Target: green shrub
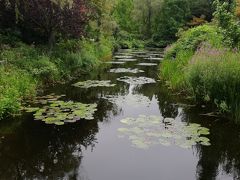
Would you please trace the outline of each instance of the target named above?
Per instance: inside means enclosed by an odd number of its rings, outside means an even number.
[[[50,57],[38,52],[36,48],[23,44],[22,43],[19,47],[11,48],[9,47],[3,50],[0,55],[0,59],[4,60],[7,64],[10,64],[15,66],[20,69],[25,70],[34,77],[39,79],[45,82],[54,81],[58,79],[59,79],[59,73],[57,68],[55,64],[51,62],[51,61]]]
[[[160,70],[160,77],[167,81],[168,86],[173,89],[177,89],[180,90],[185,88],[185,80],[184,73],[186,65],[189,61],[193,54],[193,52],[189,51],[182,51],[176,55],[176,60],[168,59],[166,59],[162,62]]]
[[[166,47],[166,51],[164,59],[161,65],[160,73],[160,77],[168,82],[168,84],[171,88],[180,90],[185,89],[185,83],[184,76],[185,68],[188,64],[195,52],[202,44],[207,43],[211,44],[211,46],[216,47],[221,47],[221,43],[222,37],[220,33],[219,35],[217,29],[215,26],[207,25],[203,25],[187,30],[189,31],[182,32],[180,37],[178,41],[171,46],[167,48]]]
[[[236,53],[229,51],[221,49],[210,49],[209,47],[201,50],[195,54],[188,66],[185,74],[188,85],[191,89],[198,102],[202,102],[205,101],[215,103],[220,111],[230,113],[236,121],[240,122],[240,96],[239,92],[240,88],[240,53]]]
[[[202,44],[200,43],[206,42],[210,43],[213,47],[221,47],[222,45],[222,40],[223,38],[217,27],[212,25],[203,25],[188,30],[183,32],[179,32],[179,37],[178,41],[168,48],[168,50],[166,53],[166,58],[170,58],[169,59],[176,57],[177,53],[178,53],[181,51],[193,51],[193,52]]]
[[[31,97],[35,95],[36,89],[36,83],[33,78],[29,74],[24,71],[9,67],[1,67],[0,70],[0,118],[4,116],[3,115],[15,113],[19,110],[21,103],[23,99]]]

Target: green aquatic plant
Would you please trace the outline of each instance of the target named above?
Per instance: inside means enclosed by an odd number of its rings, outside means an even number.
[[[163,60],[163,58],[157,57],[149,57],[144,59],[155,61],[159,61]]]
[[[159,64],[153,63],[140,63],[136,65],[140,66],[157,66]]]
[[[114,58],[119,59],[132,59],[134,57],[132,56],[114,56]]]
[[[135,69],[127,68],[116,68],[114,69],[110,69],[110,72],[115,73],[141,73],[145,71],[141,70],[140,70],[136,68]]]
[[[97,109],[97,104],[83,104],[83,103],[68,101],[70,102],[58,101],[54,101],[49,104],[41,108],[26,108],[25,110],[28,112],[35,112],[34,115],[34,119],[43,121],[47,124],[63,125],[66,123],[73,123],[82,119],[90,120],[94,119],[93,115],[94,113]]]
[[[119,106],[123,106],[127,104],[129,106],[134,107],[145,106],[149,106],[151,104],[151,100],[147,97],[139,94],[130,94],[126,96],[120,96],[108,95],[102,98],[108,100],[110,102],[118,105]]]
[[[104,64],[125,64],[127,62],[123,62],[113,61],[107,61],[109,62],[104,62]]]
[[[188,124],[184,122],[178,121],[172,118],[164,118],[161,116],[149,116],[141,115],[136,118],[127,118],[120,120],[121,123],[127,126],[126,128],[119,128],[118,131],[121,137],[128,137],[134,147],[140,148],[147,149],[153,145],[160,144],[165,146],[176,145],[182,148],[191,148],[193,145],[200,144],[204,146],[211,146],[209,138],[203,136],[209,134],[209,129],[201,126],[200,124],[192,123]]]
[[[38,96],[33,99],[34,100],[27,101],[27,103],[36,104],[47,104],[51,102],[56,101],[66,96],[67,95],[57,95],[53,93],[50,93],[52,94],[42,96]]]
[[[127,59],[118,59],[118,61],[127,62],[133,62],[138,60],[136,59],[132,59],[134,58],[130,59],[131,58]]]
[[[112,87],[116,85],[117,84],[111,84],[111,81],[109,80],[101,80],[103,81],[95,80],[89,80],[81,82],[80,82],[73,84],[73,86],[78,87],[84,88],[99,87]]]
[[[156,83],[156,81],[154,79],[146,77],[135,77],[125,76],[123,77],[117,78],[118,81],[121,81],[129,84],[136,85],[140,85],[152,83]]]

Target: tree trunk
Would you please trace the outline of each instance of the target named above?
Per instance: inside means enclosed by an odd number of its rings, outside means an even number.
[[[55,34],[53,30],[51,31],[50,32],[48,38],[48,42],[50,50],[52,50],[54,46],[55,42]]]

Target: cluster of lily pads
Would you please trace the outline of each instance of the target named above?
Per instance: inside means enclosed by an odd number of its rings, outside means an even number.
[[[155,63],[140,63],[136,65],[140,66],[157,66],[157,64]]]
[[[47,124],[63,125],[66,123],[73,123],[82,119],[90,120],[94,119],[93,115],[94,113],[97,109],[97,105],[95,104],[83,104],[83,103],[68,101],[70,102],[58,101],[53,101],[48,105],[41,108],[40,107],[30,108],[26,108],[27,113],[28,112],[35,112],[34,115],[34,119],[43,121]]]
[[[85,104],[78,102],[69,101],[67,102],[59,100],[61,98],[65,96],[66,95],[59,95],[51,94],[49,95],[41,96],[37,97],[32,101],[31,102],[32,104],[39,105],[39,107],[23,107],[22,110],[29,112],[34,113],[34,119],[43,121],[47,124],[63,125],[65,123],[72,123],[77,121],[81,119],[92,120],[94,112],[97,110],[97,104]]]
[[[130,58],[132,59],[128,58],[130,59],[118,59],[118,61],[123,62],[133,62],[138,60],[136,59]]]
[[[40,104],[44,105],[54,101],[60,100],[59,99],[64,97],[67,95],[57,95],[53,93],[50,93],[52,94],[41,96],[39,96],[33,99],[34,100],[27,101],[27,103],[34,104]]]
[[[113,61],[109,61],[107,62],[103,62],[106,64],[125,64],[127,62],[123,62]]]
[[[120,96],[108,95],[102,98],[108,100],[110,102],[118,105],[119,106],[124,106],[122,105],[126,104],[133,107],[145,106],[151,104],[151,103],[150,99],[145,96],[137,94],[130,94],[126,96]]]
[[[146,77],[135,77],[125,76],[123,77],[117,78],[118,81],[121,81],[129,84],[136,85],[140,85],[152,83],[156,83],[156,81],[154,79]]]
[[[74,84],[73,85],[73,86],[78,87],[84,88],[99,87],[112,87],[116,85],[117,84],[112,84],[110,80],[101,80],[103,81],[95,80],[88,80],[86,81],[78,82]]]
[[[183,148],[191,148],[193,145],[200,144],[204,146],[208,146],[211,145],[209,139],[205,136],[209,134],[209,129],[201,126],[200,124],[193,123],[187,124],[183,122],[180,122],[172,118],[164,118],[160,116],[149,116],[141,115],[137,118],[129,118],[123,119],[120,121],[128,127],[124,128],[119,128],[120,137],[128,137],[134,147],[138,148],[147,149],[153,145],[160,144],[165,146],[176,145]]]
[[[136,68],[135,69],[127,68],[117,68],[113,69],[110,69],[110,72],[115,73],[135,73],[136,74],[137,73],[141,73],[145,71],[141,70],[140,70]]]

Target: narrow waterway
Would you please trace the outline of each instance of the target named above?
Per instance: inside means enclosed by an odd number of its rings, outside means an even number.
[[[200,115],[212,111],[207,108],[191,106],[178,95],[174,95],[171,91],[158,80],[158,70],[163,54],[162,49],[149,49],[147,50],[121,50],[116,53],[112,63],[105,63],[98,72],[93,72],[89,75],[84,76],[76,82],[65,85],[60,85],[48,90],[43,94],[67,95],[61,100],[88,103],[97,103],[97,109],[92,120],[80,120],[75,123],[67,123],[61,126],[46,124],[42,121],[34,120],[33,113],[25,113],[12,119],[6,119],[0,122],[0,179],[6,180],[15,179],[57,179],[100,180],[208,180],[235,180],[240,179],[240,128],[228,121],[215,117],[209,117]],[[71,85],[75,83],[88,80],[109,81],[113,86],[105,86],[82,88]],[[202,142],[198,139],[201,134]]]

